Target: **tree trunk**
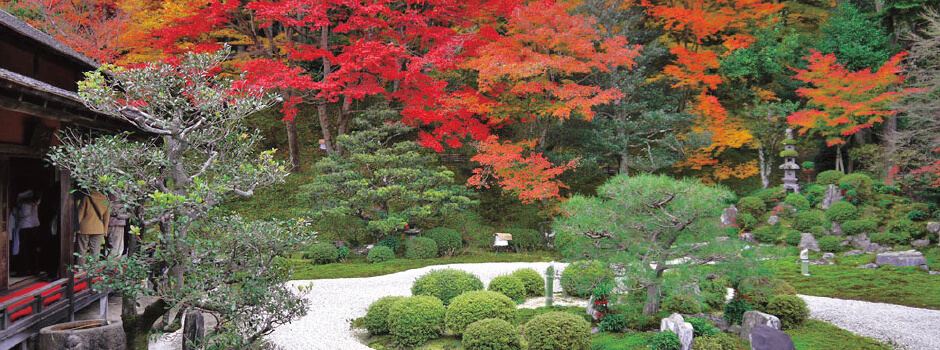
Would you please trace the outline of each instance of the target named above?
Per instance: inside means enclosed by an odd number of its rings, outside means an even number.
[[[122,298],[122,323],[124,328],[128,350],[147,350],[149,345],[150,331],[154,324],[162,315],[166,313],[167,304],[164,300],[159,299],[145,308],[143,314],[138,314],[136,308],[136,300],[126,296]]]
[[[348,96],[344,96],[341,108],[340,113],[337,119],[337,136],[344,135],[348,133],[349,118],[349,111],[350,113],[352,99]],[[335,143],[334,147],[336,154],[342,154],[344,151],[341,145]]]
[[[625,153],[622,153],[618,156],[620,156],[619,167],[619,174],[628,175],[629,175],[629,155]]]
[[[299,144],[296,127],[296,121],[293,119],[289,120],[285,120],[285,124],[288,142],[289,154],[290,168],[290,172],[299,171],[301,167]]]
[[[770,181],[769,177],[771,173],[772,162],[767,162],[765,159],[765,153],[762,140],[758,139],[758,144],[759,167],[763,189],[769,188]]]
[[[845,169],[843,163],[842,154],[841,150],[842,146],[840,143],[838,146],[837,144],[837,155],[836,159],[835,170],[844,172],[845,174]]]
[[[656,314],[659,310],[660,304],[660,284],[651,284],[647,289],[647,299],[643,309],[643,315],[648,316],[652,316]]]
[[[327,113],[327,101],[324,99],[318,103],[318,117],[320,124],[321,130],[326,151],[329,154],[336,154],[334,142],[332,136],[331,125],[329,116]],[[329,45],[329,26],[324,26],[321,30],[319,45],[321,49],[328,49]],[[331,63],[328,58],[324,57],[323,60],[323,77],[322,82],[326,82],[327,79],[331,72]]]
[[[885,162],[885,171],[882,175],[883,179],[887,180],[892,168],[895,166],[895,154],[897,151],[897,142],[896,138],[897,126],[897,116],[891,116],[883,123],[884,136],[883,134],[885,154],[884,160]]]

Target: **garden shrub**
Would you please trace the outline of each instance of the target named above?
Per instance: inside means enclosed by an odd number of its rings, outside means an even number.
[[[810,313],[806,303],[802,298],[794,295],[778,295],[771,298],[764,310],[765,312],[778,317],[782,324],[782,329],[790,329],[802,325],[804,321],[808,318]]]
[[[920,210],[916,209],[914,209],[907,213],[907,218],[912,221],[923,221],[928,219],[929,215],[926,213]]]
[[[811,207],[815,207],[824,197],[826,187],[816,184],[811,184],[805,187],[802,192],[809,203]]]
[[[569,313],[561,312],[549,312],[536,316],[525,325],[523,334],[528,345],[528,349],[555,349],[578,350],[586,350],[590,348],[591,341],[590,324],[585,319]]]
[[[338,251],[331,243],[317,243],[310,246],[308,250],[303,254],[303,258],[312,260],[314,264],[325,264],[335,262],[338,257]]]
[[[690,314],[696,314],[701,312],[701,307],[696,299],[692,296],[681,294],[674,294],[667,297],[664,301],[661,306],[663,310],[671,313]]]
[[[744,197],[739,200],[737,207],[741,213],[746,213],[751,215],[755,217],[758,217],[766,211],[766,206],[764,202],[760,198],[754,197]]]
[[[859,211],[855,205],[845,201],[838,201],[840,202],[833,203],[826,212],[826,217],[831,221],[839,222],[840,224],[846,221],[858,219]]]
[[[587,298],[599,284],[613,279],[613,273],[607,264],[599,261],[579,261],[569,264],[562,273],[560,282],[563,289],[569,295]]]
[[[434,296],[441,300],[445,305],[449,305],[452,299],[465,292],[483,290],[483,283],[477,276],[464,271],[452,269],[444,269],[431,271],[420,277],[415,281],[412,287],[412,295],[427,295]]]
[[[447,310],[446,315],[445,323],[450,331],[459,336],[463,334],[467,326],[477,321],[489,318],[501,319],[506,321],[513,322],[515,315],[516,305],[509,297],[497,292],[479,290],[481,291],[471,291],[463,293],[453,299]]]
[[[467,327],[462,339],[462,345],[467,350],[522,350],[520,338],[514,326],[505,320],[492,318],[488,318],[472,323]]]
[[[735,337],[728,333],[720,333],[715,335],[705,336],[700,338],[696,337],[694,340],[692,350],[739,350],[737,343],[741,339],[735,339]]]
[[[775,243],[779,236],[779,231],[777,226],[771,226],[762,226],[753,231],[754,238],[759,242],[764,243]]]
[[[599,331],[608,332],[622,332],[628,325],[627,321],[622,315],[618,314],[608,314],[603,317],[598,324]]]
[[[897,220],[891,221],[886,225],[886,232],[897,235],[904,239],[906,241],[912,238],[920,238],[924,233],[916,222],[906,219],[901,219]]]
[[[406,257],[410,259],[428,259],[436,257],[438,253],[438,249],[437,245],[433,239],[425,237],[415,237],[407,243]]]
[[[418,295],[402,299],[390,307],[388,315],[388,324],[389,332],[397,345],[404,347],[414,347],[422,344],[428,340],[436,338],[442,333],[446,309],[443,304],[438,298],[431,296]]]
[[[773,206],[779,202],[783,201],[787,193],[780,187],[772,187],[774,188],[763,189],[758,191],[754,196],[760,199],[764,202],[765,208]]]
[[[848,220],[842,224],[842,229],[844,234],[849,235],[855,235],[863,233],[874,233],[877,229],[877,224],[875,221],[867,220]]]
[[[799,212],[794,218],[792,225],[793,228],[802,232],[808,232],[809,229],[814,226],[819,226],[823,224],[823,220],[821,216],[819,211],[809,211]]]
[[[706,336],[710,336],[719,334],[722,332],[709,320],[704,318],[694,317],[690,317],[685,319],[685,321],[690,323],[693,327],[693,334],[695,338]]]
[[[794,206],[796,209],[801,211],[810,209],[810,203],[804,195],[796,193],[791,193],[786,196],[785,203]]]
[[[394,253],[401,253],[404,247],[403,243],[398,237],[394,236],[388,236],[377,243],[376,246],[383,246],[388,247],[392,249]]]
[[[839,187],[845,191],[846,199],[854,203],[858,203],[865,202],[872,198],[872,194],[873,180],[868,175],[860,173],[854,173],[843,177],[839,181]]]
[[[823,236],[818,241],[819,247],[821,251],[837,253],[843,251],[843,246],[841,245],[842,239],[841,237],[831,236]]]
[[[345,261],[348,257],[350,253],[350,249],[347,247],[341,247],[337,248],[337,256],[338,260],[343,261]]]
[[[513,239],[509,242],[509,246],[513,248],[514,251],[520,252],[536,250],[542,246],[542,234],[536,230],[520,228],[513,228],[502,230],[506,233],[510,233]]]
[[[899,235],[891,233],[875,233],[870,235],[870,239],[872,242],[877,243],[881,245],[899,245],[904,244],[908,241]]]
[[[739,226],[740,229],[750,233],[758,224],[758,220],[752,215],[748,213],[739,213],[736,217],[735,223]]]
[[[666,330],[656,334],[652,339],[650,343],[650,349],[655,350],[681,350],[681,344],[677,334],[670,330]]]
[[[439,227],[428,230],[425,234],[425,236],[433,240],[437,245],[438,251],[438,255],[443,256],[450,254],[461,248],[463,245],[461,236],[458,230],[449,228]]]
[[[734,298],[726,304],[723,310],[723,316],[725,320],[728,324],[740,324],[743,320],[743,314],[747,311],[755,309],[750,303],[743,299],[736,297]]]
[[[390,308],[396,303],[405,299],[405,297],[399,296],[388,296],[379,299],[371,304],[363,321],[364,327],[373,335],[388,333],[389,332],[388,323],[388,316]]]
[[[703,297],[703,302],[705,307],[712,311],[718,311],[722,309],[726,301],[726,293],[710,292],[702,293]]]
[[[736,294],[747,300],[752,305],[759,309],[765,306],[771,297],[778,295],[792,295],[796,294],[796,290],[782,279],[772,278],[769,279],[757,276],[751,276],[742,280],[737,287]]]
[[[785,240],[788,245],[795,246],[799,245],[802,239],[802,233],[797,230],[791,229],[785,229]]]
[[[383,246],[375,246],[368,252],[367,257],[367,261],[371,263],[379,263],[394,259],[395,257],[394,252],[391,247]]]
[[[840,180],[846,175],[843,172],[835,170],[830,170],[819,173],[816,178],[816,184],[826,187],[829,185],[839,185]]]
[[[503,294],[515,301],[521,301],[525,299],[526,293],[526,289],[524,283],[516,277],[511,275],[502,275],[494,278],[490,283],[487,290]]]
[[[515,270],[511,275],[519,279],[524,285],[527,296],[539,296],[545,294],[545,280],[536,270],[529,268]]]

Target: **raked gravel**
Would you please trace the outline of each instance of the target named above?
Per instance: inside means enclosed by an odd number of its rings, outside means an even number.
[[[878,340],[896,349],[919,350],[940,349],[940,311],[916,308],[890,304],[800,295],[806,301],[811,312],[811,318],[829,323],[851,332]]]

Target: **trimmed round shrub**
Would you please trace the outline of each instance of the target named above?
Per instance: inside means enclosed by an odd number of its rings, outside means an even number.
[[[857,235],[863,233],[874,233],[877,229],[877,224],[875,221],[867,220],[849,220],[842,223],[842,229],[844,234],[849,235]]]
[[[428,230],[425,234],[425,236],[433,240],[437,245],[438,251],[438,255],[443,256],[452,253],[461,248],[463,245],[462,239],[459,231],[449,228],[438,227]]]
[[[682,294],[674,294],[667,297],[662,304],[662,309],[670,313],[691,314],[696,314],[701,312],[701,307],[698,302],[694,297]]]
[[[526,291],[524,283],[516,277],[511,275],[502,275],[494,278],[490,283],[487,290],[503,294],[515,301],[521,301],[525,299]]]
[[[846,221],[858,219],[859,212],[856,206],[846,201],[838,201],[840,202],[833,203],[826,212],[826,217],[831,221],[839,222],[840,224]]]
[[[788,245],[795,246],[799,245],[799,244],[802,239],[802,233],[797,230],[791,229],[785,229],[785,240]]]
[[[827,252],[831,252],[835,253],[843,251],[843,246],[841,245],[842,239],[841,237],[831,236],[826,236],[819,239],[818,242],[820,250]]]
[[[373,335],[388,333],[389,332],[388,323],[388,316],[391,306],[406,298],[401,296],[386,296],[372,303],[369,307],[363,322],[366,329]]]
[[[870,235],[870,239],[872,242],[877,243],[881,245],[899,245],[903,244],[908,241],[899,235],[890,233],[875,233]]]
[[[787,196],[784,202],[793,206],[798,210],[806,210],[810,209],[810,203],[804,195],[796,193],[791,193],[787,195]]]
[[[453,269],[445,269],[431,271],[417,279],[412,286],[412,295],[429,295],[434,296],[441,300],[445,305],[449,305],[453,298],[465,292],[483,290],[483,283],[477,276],[467,272]]]
[[[704,318],[694,317],[690,317],[685,319],[685,321],[690,323],[693,327],[693,334],[695,338],[706,336],[711,336],[720,334],[722,332],[709,320]]]
[[[422,344],[428,340],[436,338],[442,333],[446,309],[443,304],[438,298],[431,296],[412,296],[401,300],[391,306],[388,313],[388,324],[389,332],[397,345],[404,347],[414,347]]]
[[[740,199],[737,205],[738,210],[743,213],[747,213],[755,217],[758,217],[766,211],[766,204],[760,198],[754,197],[744,197]]]
[[[776,226],[762,226],[753,231],[754,238],[759,242],[764,243],[775,243],[779,237],[780,232]]]
[[[607,332],[622,332],[628,326],[628,322],[622,315],[618,314],[608,314],[603,317],[598,323],[598,327],[600,331]]]
[[[383,246],[376,246],[371,249],[367,255],[366,260],[371,263],[379,263],[394,259],[395,257],[394,252],[391,247]]]
[[[465,349],[470,350],[522,350],[521,341],[515,327],[507,321],[500,319],[488,318],[473,323],[468,326],[462,338],[462,344]]]
[[[650,343],[650,349],[655,350],[681,350],[681,344],[677,334],[670,330],[666,330],[656,334],[651,340]]]
[[[337,256],[338,260],[343,261],[347,259],[350,253],[350,249],[347,247],[340,247],[338,248],[337,249]]]
[[[417,237],[410,240],[407,245],[406,257],[410,259],[428,259],[433,258],[437,255],[438,251],[437,245],[433,239],[425,237]]]
[[[816,184],[811,184],[805,187],[802,192],[810,204],[810,207],[814,207],[823,199],[826,188],[827,187]]]
[[[845,176],[840,179],[838,184],[840,188],[846,191],[846,196],[848,200],[853,201],[854,197],[858,197],[857,200],[862,202],[869,200],[872,196],[872,189],[874,182],[868,175],[860,173],[855,173]]]
[[[314,264],[325,264],[335,262],[338,257],[338,251],[331,243],[317,243],[310,246],[308,250],[303,254],[303,258],[312,260]]]
[[[584,318],[565,312],[549,312],[536,316],[524,325],[524,330],[523,334],[528,344],[528,349],[551,349],[584,350],[590,349],[591,340],[590,325]]]
[[[545,294],[545,280],[536,270],[529,268],[515,270],[511,275],[519,279],[524,285],[527,296],[539,296]]]
[[[826,187],[829,185],[839,185],[840,181],[845,175],[842,171],[830,170],[819,173],[816,178],[816,184]]]
[[[823,224],[823,220],[820,212],[816,211],[805,211],[803,212],[799,212],[794,218],[792,225],[793,228],[798,230],[802,232],[808,232],[810,228],[815,226],[819,226]]]
[[[745,300],[737,297],[735,297],[730,301],[726,304],[723,310],[723,316],[725,320],[728,324],[740,324],[743,320],[743,314],[747,311],[755,309],[752,305]]]
[[[404,248],[404,244],[398,237],[394,236],[388,236],[377,243],[376,246],[385,246],[390,248],[396,253],[401,253]]]
[[[754,196],[760,199],[764,202],[766,208],[771,207],[775,205],[779,202],[784,200],[786,193],[781,187],[775,187],[773,188],[763,189],[756,192]]]
[[[736,295],[739,295],[758,309],[762,309],[768,302],[771,297],[778,295],[795,295],[796,292],[794,288],[781,279],[774,278],[770,279],[757,276],[753,276],[744,279],[740,282],[736,291]]]
[[[806,303],[802,298],[794,295],[779,295],[771,298],[764,311],[778,317],[782,324],[782,328],[787,329],[793,328],[799,326],[808,318],[810,313]]]
[[[753,215],[746,213],[739,213],[736,217],[735,221],[738,226],[742,230],[749,232],[753,230],[757,225],[758,221]]]
[[[907,219],[899,219],[887,223],[885,232],[897,235],[904,239],[906,241],[912,238],[920,238],[924,233],[920,226],[912,221]]]
[[[563,289],[569,295],[587,298],[599,284],[609,281],[613,279],[613,273],[607,264],[599,261],[579,261],[569,264],[562,273],[560,282]]]
[[[511,322],[514,321],[516,305],[513,301],[504,295],[496,292],[488,291],[470,291],[461,294],[453,299],[447,310],[445,320],[445,324],[450,331],[459,336],[463,334],[469,324],[488,318],[495,318]]]
[[[504,229],[504,232],[512,235],[512,240],[509,241],[509,246],[513,248],[513,250],[519,252],[536,250],[542,246],[542,234],[536,230],[520,228]]]

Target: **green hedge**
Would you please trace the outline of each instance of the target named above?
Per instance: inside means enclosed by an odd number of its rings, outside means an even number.
[[[804,195],[796,193],[789,193],[784,201],[784,202],[793,206],[798,210],[801,211],[810,209],[810,203]]]
[[[477,321],[468,326],[462,338],[462,345],[467,350],[522,350],[520,337],[513,325],[506,321],[501,319],[488,318],[483,320]]]
[[[526,293],[526,289],[524,283],[516,277],[512,275],[502,275],[494,278],[490,283],[487,290],[503,294],[515,301],[521,301],[525,299]]]
[[[415,281],[412,287],[412,295],[428,295],[437,297],[446,305],[450,304],[451,299],[465,292],[483,290],[483,283],[477,276],[460,270],[449,269],[431,271],[420,277]]]
[[[742,230],[749,232],[756,228],[758,224],[758,220],[752,215],[748,213],[740,213],[735,217],[735,222],[739,227]]]
[[[374,246],[369,252],[367,256],[367,262],[374,263],[379,263],[387,261],[395,258],[394,252],[392,248],[385,246]]]
[[[792,227],[802,232],[809,232],[810,228],[815,226],[819,226],[823,224],[823,219],[820,211],[805,211],[797,213],[792,223]]]
[[[838,201],[840,202],[833,203],[826,212],[826,217],[831,221],[839,222],[840,224],[846,221],[858,219],[859,215],[859,209],[854,205],[845,201]]]
[[[843,251],[843,246],[841,245],[842,239],[841,237],[831,236],[824,236],[818,240],[818,242],[820,249],[825,252],[830,252],[837,253]]]
[[[701,312],[701,307],[696,299],[692,296],[681,294],[674,294],[669,296],[662,302],[662,310],[672,313],[689,314],[697,314]]]
[[[829,185],[839,185],[839,181],[846,175],[843,172],[834,170],[830,170],[819,173],[816,178],[816,184],[826,187]]]
[[[791,329],[801,325],[808,318],[810,313],[806,303],[802,298],[794,295],[778,295],[771,298],[763,312],[777,316],[780,320],[784,329]]]
[[[406,257],[410,259],[430,259],[436,257],[438,253],[438,247],[436,243],[433,239],[425,237],[416,237],[410,240],[409,240],[407,244]]]
[[[755,217],[759,217],[765,212],[767,207],[763,200],[759,198],[755,197],[743,197],[738,201],[737,207],[740,212],[749,214]]]
[[[511,299],[500,293],[489,291],[470,291],[462,294],[454,298],[447,309],[445,321],[447,328],[456,335],[461,336],[468,326],[474,322],[489,318],[494,318],[504,320],[509,322],[513,322],[515,317],[516,305]]]
[[[397,296],[388,296],[379,299],[371,304],[363,321],[365,328],[373,335],[388,333],[389,332],[388,323],[388,317],[389,311],[393,305],[405,299],[405,297]]]
[[[519,279],[523,284],[525,288],[527,296],[540,296],[545,294],[545,280],[536,270],[529,268],[525,268],[523,269],[519,269],[513,272],[512,275]]]
[[[503,230],[503,231],[512,235],[513,239],[509,241],[509,246],[513,248],[514,251],[521,252],[536,250],[543,246],[542,238],[544,236],[536,230],[520,228],[512,228]]]
[[[564,312],[549,312],[536,316],[525,325],[523,334],[528,344],[528,349],[554,349],[577,350],[589,350],[591,343],[590,324],[583,318]]]
[[[876,221],[866,220],[848,220],[842,224],[842,230],[844,234],[849,235],[857,235],[863,233],[875,233],[878,227]]]
[[[433,239],[437,245],[438,251],[438,255],[443,256],[453,253],[463,247],[462,239],[459,231],[449,228],[438,227],[428,230],[424,235],[429,238]]]
[[[307,251],[303,255],[303,259],[310,259],[315,264],[325,264],[335,262],[338,258],[338,251],[331,243],[317,243],[310,246]]]
[[[389,332],[397,345],[404,347],[414,347],[422,344],[428,340],[436,338],[442,334],[446,309],[441,301],[437,297],[420,295],[403,299],[393,304],[389,310],[388,321]]]
[[[569,295],[587,298],[599,284],[613,280],[613,272],[606,263],[598,261],[577,261],[569,264],[562,273],[560,282],[563,289]]]

